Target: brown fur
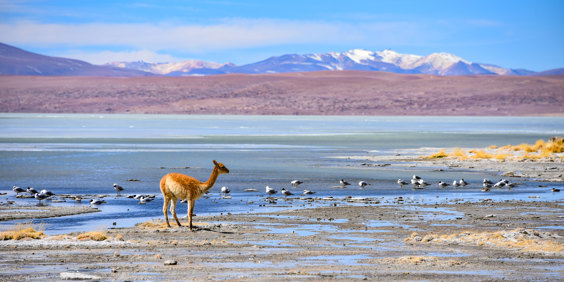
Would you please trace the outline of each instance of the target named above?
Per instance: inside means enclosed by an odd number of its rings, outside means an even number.
[[[169,223],[167,210],[170,203],[172,202],[170,210],[179,227],[181,225],[177,217],[175,209],[178,199],[183,200],[188,200],[188,214],[190,231],[192,228],[192,217],[195,201],[198,199],[213,186],[219,174],[229,173],[229,170],[221,163],[219,163],[214,160],[213,162],[215,166],[209,178],[206,182],[202,182],[190,176],[178,173],[170,173],[166,175],[161,179],[160,184],[161,191],[164,197],[163,212],[168,227],[171,227]]]

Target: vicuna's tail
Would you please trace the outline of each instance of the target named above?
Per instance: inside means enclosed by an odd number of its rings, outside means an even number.
[[[160,184],[160,188],[163,195],[163,196],[167,194],[166,191],[166,183],[168,176],[168,174],[166,175],[161,179]]]

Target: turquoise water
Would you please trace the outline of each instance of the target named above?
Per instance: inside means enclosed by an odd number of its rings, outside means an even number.
[[[535,181],[530,181],[510,191],[505,190],[485,195],[480,192],[482,178],[498,179],[497,174],[465,171],[432,172],[433,168],[368,168],[360,165],[360,160],[335,159],[336,156],[389,154],[395,149],[411,149],[423,147],[483,147],[494,145],[519,144],[564,134],[564,118],[554,117],[412,117],[234,116],[25,114],[0,114],[0,191],[9,193],[0,197],[0,203],[13,199],[19,204],[37,204],[36,199],[16,199],[11,189],[13,185],[51,190],[58,194],[109,194],[106,204],[101,206],[102,213],[40,220],[45,224],[47,233],[65,232],[69,230],[108,227],[115,221],[118,226],[128,226],[143,220],[162,217],[162,198],[141,206],[134,200],[116,196],[112,184],[117,183],[125,187],[123,194],[160,194],[159,179],[168,172],[185,173],[204,181],[209,177],[214,159],[224,163],[232,172],[228,175],[221,175],[207,198],[197,201],[195,214],[233,213],[302,207],[307,205],[298,201],[291,204],[280,201],[276,204],[267,204],[263,191],[266,184],[279,190],[284,186],[297,193],[304,189],[315,190],[317,196],[410,197],[418,201],[446,201],[458,197],[466,198],[527,199],[531,195],[540,195],[542,200],[562,199],[558,193],[547,193],[545,188],[541,190]],[[408,179],[414,174],[420,175],[430,182],[463,178],[472,184],[462,189],[441,189],[431,186],[424,190],[400,189],[395,182],[398,178]],[[354,184],[361,180],[373,184],[364,190],[355,185],[346,189],[334,188],[342,177]],[[221,186],[229,186],[233,199],[222,199],[218,193]],[[298,189],[290,187],[289,182],[294,179],[305,181]],[[177,208],[180,215],[186,214],[186,204]],[[259,189],[258,193],[242,192],[248,188]],[[137,182],[127,182],[132,178],[141,180]],[[550,184],[557,188],[561,184]]]

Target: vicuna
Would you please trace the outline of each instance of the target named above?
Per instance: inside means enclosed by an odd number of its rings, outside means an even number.
[[[201,197],[205,193],[213,186],[219,174],[229,174],[229,169],[224,166],[224,165],[213,160],[215,166],[209,178],[206,182],[202,182],[192,177],[178,173],[169,173],[162,178],[160,184],[161,191],[164,197],[163,212],[168,227],[171,227],[169,223],[167,210],[170,203],[172,200],[172,204],[170,210],[179,227],[182,226],[177,217],[175,209],[178,200],[187,200],[188,204],[188,209],[189,227],[192,231],[192,218],[195,201]]]

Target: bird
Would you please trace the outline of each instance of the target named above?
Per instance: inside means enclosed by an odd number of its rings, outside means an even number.
[[[225,186],[221,187],[221,193],[225,194],[229,194],[230,192],[229,188]]]
[[[127,195],[126,198],[134,198],[138,195],[133,194],[131,195]]]
[[[115,190],[116,190],[118,194],[125,189],[121,186],[115,183],[114,182],[113,186]]]
[[[267,194],[272,195],[278,192],[277,191],[277,190],[274,189],[268,186],[267,185],[265,190]]]
[[[404,185],[409,184],[401,179],[398,179],[397,182],[399,185],[403,187]]]
[[[428,186],[429,184],[429,183],[422,179],[420,179],[417,183],[418,186]]]
[[[13,189],[12,190],[18,194],[24,192],[26,192],[26,189],[22,188],[18,186],[13,186]]]
[[[340,182],[341,185],[344,186],[350,185],[350,183],[349,183],[343,179],[341,179]]]
[[[49,197],[48,195],[40,193],[36,193],[35,192],[34,197],[40,201],[45,199]]]
[[[413,174],[412,179],[419,180],[422,178],[416,175],[414,175]]]
[[[439,187],[444,188],[448,186],[450,184],[443,182],[445,181],[439,181],[439,184],[438,182]]]
[[[464,179],[460,179],[459,184],[460,186],[464,186],[468,185],[468,181],[467,183]]]
[[[418,185],[418,183],[419,179],[413,178],[411,180],[411,184],[416,185],[414,186]]]
[[[27,192],[33,195],[37,194],[38,192],[35,188],[29,187],[27,188]]]
[[[483,183],[483,188],[487,188],[488,189],[492,187],[492,184],[488,183],[483,182],[485,183]]]
[[[483,183],[488,184],[494,184],[494,183],[486,178],[484,178]]]
[[[494,187],[501,188],[502,188],[507,184],[503,181],[501,181],[497,182],[495,185],[494,183]]]
[[[294,180],[290,182],[292,183],[291,184],[295,187],[296,187],[304,182],[300,181],[301,180]]]
[[[55,195],[54,193],[45,189],[42,190],[38,193],[43,194],[44,194],[48,196],[49,197]]]
[[[303,190],[303,195],[311,195],[316,193],[315,191],[305,190]]]
[[[551,191],[554,192],[560,192],[560,189],[554,188],[552,188]]]
[[[293,194],[293,193],[289,191],[284,188],[282,188],[281,191],[282,194],[286,196],[294,195]]]
[[[361,181],[357,184],[362,188],[363,188],[369,185],[372,185],[364,181]]]
[[[90,202],[90,204],[95,205],[100,205],[107,202],[103,201],[105,200],[97,199],[91,199]]]
[[[458,187],[460,184],[455,180],[454,180],[452,185],[454,186],[452,187]]]
[[[154,200],[155,199],[150,196],[144,197],[146,196],[142,196],[139,200],[139,204],[144,204],[146,203]]]

